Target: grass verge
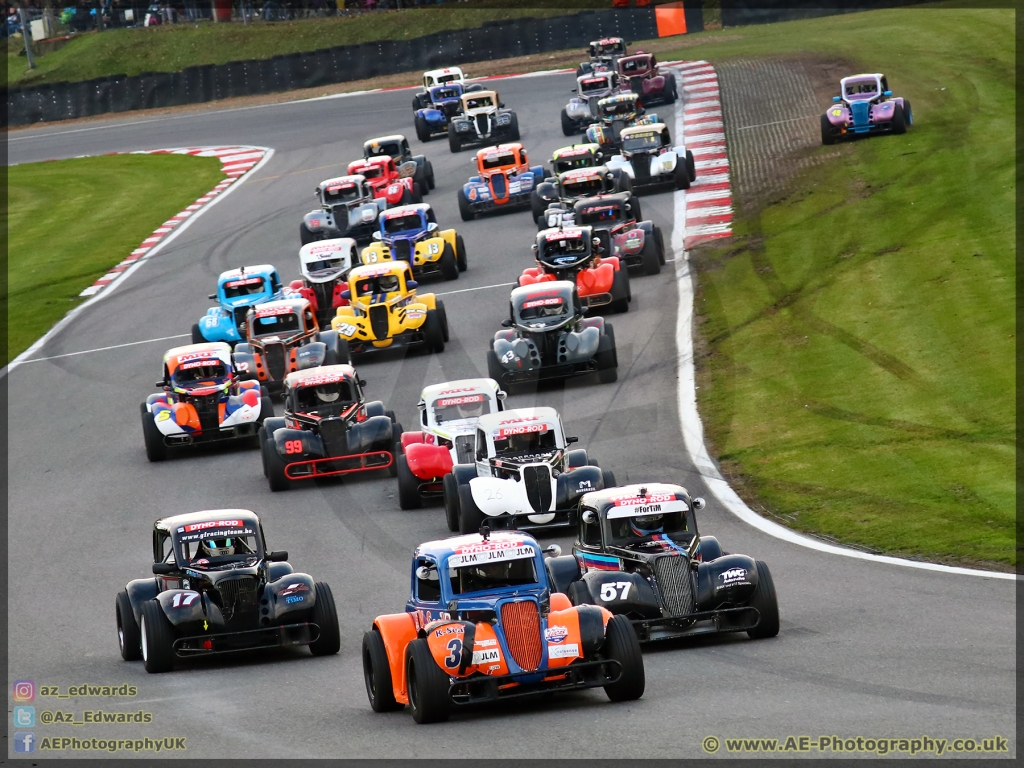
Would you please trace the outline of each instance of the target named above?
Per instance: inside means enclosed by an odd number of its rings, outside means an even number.
[[[739,492],[754,506],[795,528],[890,553],[965,564],[982,563],[1006,569],[1015,562],[1015,160],[1014,17],[1013,10],[895,9],[727,31],[738,39],[714,45],[712,32],[698,53],[711,61],[740,56],[837,57],[856,63],[864,71],[884,71],[899,94],[912,99],[915,124],[905,136],[877,137],[847,145],[837,156],[793,178],[785,195],[736,217],[733,240],[694,253],[700,284],[697,302],[704,353],[699,362],[699,404],[710,444]]]
[[[122,260],[167,219],[195,201],[224,178],[218,158],[165,155],[119,155],[20,165],[8,168],[8,295],[2,298],[8,322],[6,364],[41,336],[69,310],[85,300],[77,295]]]

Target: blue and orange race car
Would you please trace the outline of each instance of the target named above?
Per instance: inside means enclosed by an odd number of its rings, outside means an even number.
[[[471,177],[458,194],[460,214],[464,221],[472,220],[478,214],[502,210],[507,211],[522,207],[530,207],[532,190],[545,178],[543,166],[530,166],[525,148],[518,141],[477,150],[475,161],[478,173]]]
[[[236,344],[244,337],[243,325],[249,308],[258,304],[285,298],[285,293],[276,268],[268,264],[263,264],[225,271],[218,277],[217,292],[208,296],[218,301],[218,306],[210,308],[204,317],[192,327],[191,334],[193,344],[221,341]]]

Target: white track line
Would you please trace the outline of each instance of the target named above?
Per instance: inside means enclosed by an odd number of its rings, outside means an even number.
[[[31,359],[22,361],[23,364],[59,359],[105,351],[155,342],[190,337],[190,334],[179,334],[174,336],[161,337],[125,343],[103,347],[51,356]]]
[[[457,294],[468,292],[483,290],[500,287],[515,286],[518,283],[511,282],[509,283],[496,284],[490,285],[444,292],[438,292],[434,295],[443,296]]]
[[[678,291],[678,311],[676,329],[678,372],[677,400],[683,441],[691,461],[711,491],[728,510],[742,521],[775,538],[824,553],[917,569],[1006,580],[1016,580],[1016,574],[957,567],[872,554],[826,543],[801,534],[762,517],[749,508],[724,479],[709,455],[703,439],[703,425],[697,408],[693,343],[694,290],[688,252],[683,249],[687,217],[685,191],[676,191],[674,195],[674,219],[671,246],[675,255],[676,279]],[[685,141],[682,99],[676,103],[675,133]]]

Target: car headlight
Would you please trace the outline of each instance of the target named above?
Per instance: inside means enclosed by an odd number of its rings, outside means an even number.
[[[470,129],[469,123],[456,123],[456,132],[468,132]]]
[[[509,124],[511,118],[509,114],[499,114],[497,118],[497,125],[505,125]]]
[[[361,212],[361,217],[363,222],[368,223],[373,221],[375,217],[375,211],[367,208]]]

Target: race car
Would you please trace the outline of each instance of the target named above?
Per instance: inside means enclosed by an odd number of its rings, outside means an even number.
[[[429,97],[429,90],[437,86],[446,85],[455,85],[464,86],[466,82],[464,74],[458,66],[432,70],[424,72],[422,82],[424,91],[416,93],[413,98],[413,108],[414,112],[427,106]]]
[[[767,564],[743,554],[724,554],[716,538],[698,534],[695,511],[705,508],[704,500],[691,497],[683,486],[667,483],[648,483],[605,489],[585,494],[580,501],[573,555],[546,561],[553,589],[566,592],[574,605],[596,605],[630,619],[642,643],[708,633],[746,632],[752,639],[775,637],[779,631],[779,615],[775,588]]]
[[[647,114],[636,93],[626,92],[607,97],[598,101],[598,119],[587,128],[585,133],[587,142],[598,144],[605,153],[617,150],[620,144],[622,130],[630,126],[647,125],[658,121],[657,115],[653,113]]]
[[[349,274],[348,287],[342,295],[350,304],[338,308],[332,326],[353,356],[406,347],[419,347],[435,353],[442,352],[449,337],[448,326],[444,304],[432,294],[416,295],[417,282],[412,277],[411,267],[407,261],[391,261],[353,268]]]
[[[363,146],[364,160],[385,155],[391,157],[398,168],[400,175],[411,176],[417,184],[421,195],[427,195],[435,186],[434,174],[432,164],[424,155],[414,155],[406,138],[398,134],[370,139],[365,141]],[[409,172],[409,164],[415,165],[415,173]]]
[[[596,232],[589,226],[545,229],[539,233],[532,248],[537,262],[537,267],[525,269],[518,280],[518,286],[565,280],[575,282],[580,303],[587,311],[596,309],[611,312],[628,312],[631,295],[628,270],[621,268],[619,259],[610,253],[608,232]]]
[[[590,60],[582,63],[577,68],[577,76],[585,75],[603,69],[614,69],[617,59],[627,55],[627,46],[625,40],[620,37],[611,37],[589,42],[587,51]]]
[[[606,231],[610,246],[607,253],[629,269],[641,269],[647,275],[658,274],[665,263],[665,250],[662,230],[651,220],[640,221],[640,202],[629,193],[610,194],[577,200],[572,207],[572,220],[576,225],[592,227],[596,235]]]
[[[496,333],[487,356],[488,374],[510,392],[515,387],[524,388],[542,380],[560,379],[597,373],[600,383],[611,383],[617,379],[617,358],[613,327],[601,317],[584,318],[585,309],[577,293],[575,282],[555,281],[514,288],[510,297],[511,317],[501,322],[505,329]]]
[[[556,177],[563,172],[585,168],[594,167],[602,164],[604,156],[599,145],[591,143],[582,143],[556,149],[552,154],[550,165],[550,177]]]
[[[348,362],[348,349],[335,331],[319,329],[311,303],[301,296],[264,304],[250,309],[246,322],[246,341],[235,346],[233,357],[234,365],[241,377],[258,380],[273,395],[281,394],[285,376],[289,373],[322,366]]]
[[[443,496],[443,485],[450,483],[452,465],[474,462],[476,419],[483,414],[502,411],[505,394],[494,380],[483,378],[453,381],[424,387],[418,405],[420,413],[420,431],[404,432],[396,449],[400,507],[405,510],[420,508],[424,500]]]
[[[362,175],[336,177],[322,181],[314,192],[321,204],[321,209],[306,214],[300,228],[301,245],[319,240],[349,237],[361,243],[369,242],[376,227],[377,215],[388,206],[386,198],[377,197]]]
[[[224,271],[218,278],[216,292],[208,297],[218,301],[218,306],[210,308],[201,320],[191,327],[192,342],[196,344],[218,341],[237,343],[244,335],[244,323],[249,307],[262,303],[284,298],[284,291],[276,268],[268,264],[263,264]]]
[[[840,140],[857,136],[879,133],[903,134],[914,121],[910,101],[901,97],[894,97],[882,73],[849,76],[840,81],[841,95],[833,97],[833,105],[821,117],[822,144],[830,145]]]
[[[262,525],[256,513],[240,509],[215,509],[165,517],[154,522],[152,576],[131,581],[115,596],[116,625],[121,656],[126,661],[142,660],[147,673],[166,673],[182,660],[246,651],[306,645],[314,656],[335,655],[340,649],[340,632],[334,598],[329,586],[291,568],[286,551],[267,551]]]
[[[517,142],[520,138],[517,116],[514,112],[505,108],[496,91],[474,91],[461,95],[459,113],[450,119],[448,129],[450,152],[457,153],[468,144],[481,144],[494,145],[503,142]]]
[[[577,77],[577,86],[572,91],[578,95],[571,99],[561,113],[561,124],[564,135],[569,136],[582,132],[598,118],[597,104],[599,100],[616,92],[618,88],[618,75],[611,71],[601,71]]]
[[[290,373],[284,381],[284,418],[267,419],[259,433],[264,473],[273,492],[287,490],[292,482],[385,469],[395,477],[394,447],[402,433],[402,427],[380,401],[365,402],[362,388],[365,384],[350,365],[341,364]]]
[[[265,419],[275,414],[270,395],[263,391],[257,381],[241,381],[237,379],[230,346],[222,341],[177,347],[169,350],[163,356],[163,378],[155,385],[162,388],[161,392],[149,395],[140,408],[145,447],[148,460],[154,462],[166,460],[171,449],[188,447],[196,444],[256,437],[258,429]]]
[[[531,211],[537,224],[540,229],[556,226],[561,222],[560,217],[566,214],[573,203],[579,199],[631,190],[631,181],[629,175],[617,168],[613,169],[604,165],[597,165],[563,172],[538,184],[531,196]],[[549,211],[557,216],[554,220],[549,217]]]
[[[338,238],[305,244],[300,250],[299,257],[302,280],[292,281],[289,286],[292,293],[309,301],[320,327],[328,327],[335,314],[335,309],[348,303],[340,295],[345,288],[348,271],[359,262],[356,241],[350,238]]]
[[[684,145],[673,146],[668,127],[661,122],[647,125],[624,128],[621,133],[621,149],[619,154],[610,156],[607,162],[608,168],[617,170],[629,177],[634,192],[638,193],[660,186],[681,190],[687,189],[696,178],[696,170],[693,155]]]
[[[640,699],[645,687],[643,659],[635,633],[627,619],[617,618],[597,606],[572,607],[565,595],[551,591],[544,568],[544,552],[560,552],[556,545],[544,550],[532,536],[521,532],[490,532],[485,529],[482,533],[423,543],[412,552],[411,593],[404,612],[377,616],[361,643],[364,680],[371,709],[380,713],[401,709],[408,703],[415,723],[445,722],[455,707],[519,697],[601,687],[612,702]]]
[[[387,210],[379,216],[379,231],[373,235],[375,242],[362,251],[361,260],[363,264],[371,264],[391,260],[401,260],[410,264],[416,281],[424,277],[439,276],[447,280],[458,279],[459,273],[467,269],[467,257],[463,238],[453,229],[439,230],[433,210],[429,205],[421,203]]]
[[[414,117],[414,124],[417,138],[424,143],[439,135],[447,135],[450,120],[460,113],[462,108],[462,94],[486,90],[482,84],[467,85],[457,82],[452,82],[428,88],[423,96],[422,102],[423,106],[416,109]]]
[[[577,441],[576,437],[566,437],[557,410],[547,407],[510,410],[478,417],[476,429],[475,462],[455,465],[452,469],[453,480],[445,484],[445,507],[449,529],[466,533],[479,529],[485,522],[492,529],[530,530],[574,526],[578,502],[583,493],[615,485],[614,474],[600,468],[589,457],[586,450],[569,450],[568,446]]]
[[[655,54],[638,51],[633,55],[618,58],[616,65],[620,82],[627,85],[632,92],[638,95],[640,103],[645,107],[655,104],[670,104],[675,102],[678,97],[678,91],[674,73],[660,71]]]
[[[350,176],[360,175],[366,180],[366,184],[376,197],[385,199],[389,207],[399,205],[421,202],[422,196],[420,187],[413,177],[416,171],[415,165],[411,163],[405,164],[400,172],[390,155],[378,155],[368,159],[356,160],[348,164],[347,173]]]
[[[527,153],[522,144],[516,142],[478,150],[476,158],[477,175],[470,177],[458,194],[460,215],[464,221],[473,220],[478,214],[498,211],[508,211],[531,204],[532,192],[544,175],[542,166],[529,166]]]

